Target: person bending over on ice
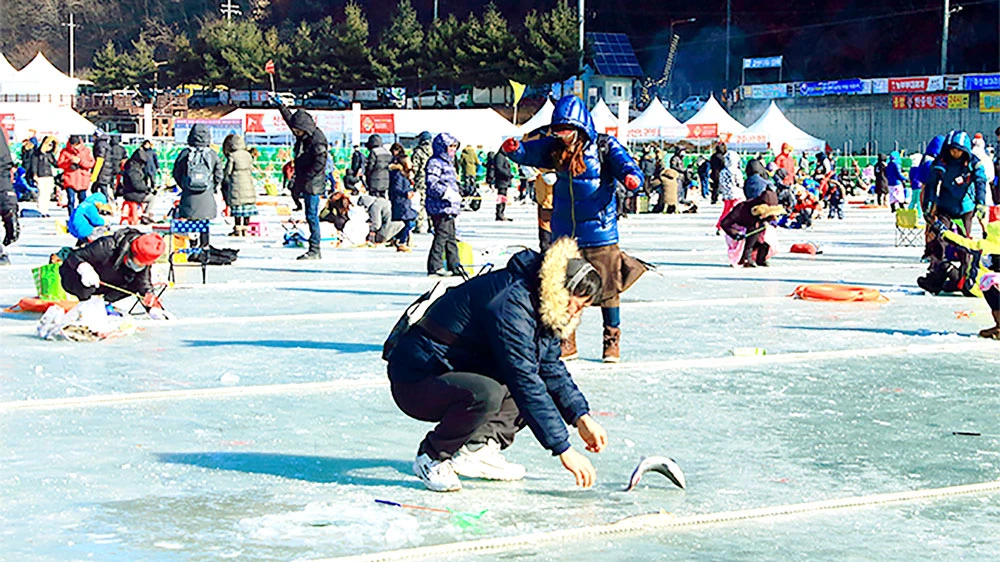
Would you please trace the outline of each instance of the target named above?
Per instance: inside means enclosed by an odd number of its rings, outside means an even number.
[[[958,222],[964,236],[970,236],[974,214],[978,213],[981,218],[985,216],[986,180],[983,164],[971,154],[971,142],[967,133],[960,131],[951,131],[946,138],[941,153],[935,161],[930,170],[925,188],[926,224],[933,224],[940,219],[949,230],[954,222]],[[943,250],[938,240],[933,240],[928,242],[925,254],[935,260],[943,260]]]
[[[616,181],[621,182],[629,191],[636,192],[643,184],[643,176],[635,161],[614,137],[597,134],[591,117],[580,99],[574,96],[565,96],[555,106],[551,124],[530,133],[523,143],[514,138],[506,139],[501,148],[515,163],[554,170],[558,177],[553,189],[552,238],[557,239],[564,236],[576,239],[583,255],[601,274],[603,291],[592,303],[601,307],[603,315],[603,359],[607,362],[618,362],[620,354],[620,325],[619,296],[633,284],[647,269],[642,263],[621,251],[618,245]],[[575,333],[571,331],[565,334],[563,357],[568,360],[577,357]]]
[[[579,486],[590,487],[597,475],[590,461],[570,445],[566,424],[575,425],[589,452],[601,453],[607,443],[607,433],[589,414],[589,405],[560,359],[560,340],[575,329],[584,308],[601,295],[601,275],[583,259],[573,239],[561,238],[543,255],[528,249],[513,256],[505,268],[472,279],[445,292],[398,340],[387,356],[391,392],[397,406],[411,418],[439,423],[420,443],[413,469],[429,489],[440,492],[461,490],[459,476],[497,480],[519,480],[525,476],[525,467],[507,462],[501,452],[512,444],[516,433],[527,425],[542,446],[560,459],[564,467],[573,473]]]
[[[778,204],[777,196],[773,191],[765,190],[763,194],[755,198],[738,203],[722,220],[720,226],[729,239],[730,255],[733,265],[741,265],[748,268],[759,266],[768,266],[768,259],[772,249],[763,236],[767,221],[785,213],[784,207]],[[739,243],[743,241],[743,248],[737,263],[734,259]]]
[[[78,246],[82,246],[95,240],[104,234],[107,228],[107,220],[100,214],[104,213],[110,215],[113,211],[104,192],[100,190],[91,194],[77,207],[73,211],[67,224],[68,233],[76,238]]]
[[[932,227],[936,233],[949,243],[955,244],[971,251],[981,253],[982,265],[991,271],[982,275],[979,280],[979,287],[991,310],[995,326],[979,332],[979,337],[1000,340],[1000,272],[1000,227],[1000,222],[993,222],[986,225],[986,238],[977,240],[965,237],[951,231],[941,222],[937,222]]]
[[[142,296],[142,304],[148,309],[158,309],[162,313],[162,306],[154,294],[150,276],[150,267],[163,253],[166,247],[161,236],[153,234],[143,234],[136,229],[125,228],[72,251],[59,267],[63,288],[83,302],[96,294],[101,295],[109,302],[115,302],[131,295],[117,290],[117,287]]]

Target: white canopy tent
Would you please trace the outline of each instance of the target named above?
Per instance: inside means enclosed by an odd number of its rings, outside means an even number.
[[[79,85],[91,83],[88,81],[72,78],[62,72],[52,65],[42,53],[38,52],[32,61],[15,74],[8,87],[5,79],[2,94],[18,94],[68,96],[76,95]]]
[[[90,135],[97,129],[95,125],[66,105],[57,105],[42,103],[19,102],[13,103],[0,102],[0,114],[14,114],[14,138],[18,141],[33,137],[40,138],[47,135],[53,135],[62,141],[66,141],[71,134]]]
[[[591,117],[594,123],[595,128],[598,133],[608,133],[610,129],[618,130],[618,120],[602,98],[598,100],[591,112]]]
[[[519,129],[522,135],[529,133],[534,130],[550,124],[554,110],[554,105],[550,99],[546,99],[546,101],[530,119],[521,125]]]
[[[816,138],[801,130],[788,120],[773,100],[766,111],[751,125],[742,132],[731,139],[730,146],[742,150],[766,150],[769,146],[776,154],[783,143],[789,143],[797,152],[815,152],[822,151],[826,145],[825,140]]]
[[[653,98],[653,100],[645,110],[628,124],[628,140],[633,142],[638,141],[649,141],[660,140],[677,141],[687,136],[688,129],[666,110],[658,98]]]
[[[689,129],[693,126],[717,126],[717,130],[718,136],[724,139],[732,135],[737,135],[747,128],[733,118],[719,103],[712,95],[703,107],[684,123]],[[716,139],[702,139],[709,141]]]

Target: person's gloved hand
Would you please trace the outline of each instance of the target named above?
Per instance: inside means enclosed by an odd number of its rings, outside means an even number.
[[[95,288],[99,287],[101,279],[93,267],[87,262],[81,262],[77,268],[77,272],[80,276],[81,284],[85,287]]]
[[[268,93],[268,100],[272,103],[277,106],[284,106],[284,104],[280,98],[272,93]]]
[[[143,306],[149,309],[155,308],[162,309],[163,307],[161,302],[155,294],[151,293],[147,293],[147,294],[143,296],[142,301]]]
[[[630,191],[634,191],[638,189],[641,185],[640,179],[636,175],[630,174],[626,176],[624,183],[625,187]]]
[[[516,151],[520,146],[520,141],[512,137],[507,139],[503,142],[501,146],[501,150],[506,153],[510,153]]]
[[[543,182],[550,186],[554,186],[557,182],[558,178],[557,174],[553,172],[543,174]]]
[[[744,233],[737,232],[737,233],[731,236],[732,239],[736,241],[740,241],[745,240],[746,236]]]
[[[948,230],[946,226],[941,220],[936,220],[931,226],[931,231],[936,235],[940,236],[944,232]]]

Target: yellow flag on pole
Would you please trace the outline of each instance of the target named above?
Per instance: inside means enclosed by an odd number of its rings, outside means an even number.
[[[508,80],[513,90],[514,98],[514,103],[517,104],[523,96],[526,86],[513,80]]]

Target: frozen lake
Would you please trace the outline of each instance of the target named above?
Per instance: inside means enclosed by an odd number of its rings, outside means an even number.
[[[778,255],[770,268],[730,269],[722,239],[714,235],[717,206],[696,215],[630,217],[621,223],[622,249],[659,266],[622,297],[622,364],[600,364],[600,313],[588,310],[578,336],[582,359],[570,367],[611,439],[607,451],[591,456],[599,481],[591,490],[576,489],[570,475],[524,431],[507,457],[528,467],[528,478],[515,484],[466,480],[458,495],[427,492],[410,469],[417,444],[430,425],[409,419],[393,405],[380,355],[382,341],[403,308],[436,281],[424,275],[429,235],[416,235],[416,252],[326,247],[320,262],[295,262],[302,250],[281,248],[276,221],[267,239],[235,240],[221,236],[229,227],[217,225],[214,246],[242,249],[235,266],[210,268],[207,286],[193,267],[162,297],[178,320],[155,324],[139,319],[142,331],[128,338],[90,344],[42,341],[33,336],[37,315],[0,315],[0,560],[314,560],[598,526],[643,514],[666,512],[678,518],[842,498],[859,497],[860,507],[612,535],[580,535],[486,554],[455,550],[444,559],[592,560],[831,560],[1000,560],[1000,494],[986,492],[865,506],[866,496],[990,482],[1000,478],[1000,347],[973,336],[992,321],[983,300],[925,296],[916,287],[921,249],[893,247],[893,222],[889,211],[848,209],[846,221],[819,220],[811,231],[780,231],[782,252],[795,242],[815,241],[825,252],[818,256]],[[492,201],[459,218],[459,235],[501,266],[511,246],[537,244],[533,206],[512,205],[512,223],[493,223]],[[71,239],[58,235],[52,219],[24,219],[22,240],[10,249],[13,266],[0,268],[0,305],[34,294],[30,270]],[[808,303],[787,297],[799,283],[854,283],[881,289],[891,300],[881,304]],[[641,456],[670,455],[685,469],[689,489],[682,492],[654,473],[633,492],[620,491]],[[378,505],[375,499],[476,513],[487,510],[475,527],[464,530],[447,515]],[[733,356],[735,347],[766,348],[766,356]]]

